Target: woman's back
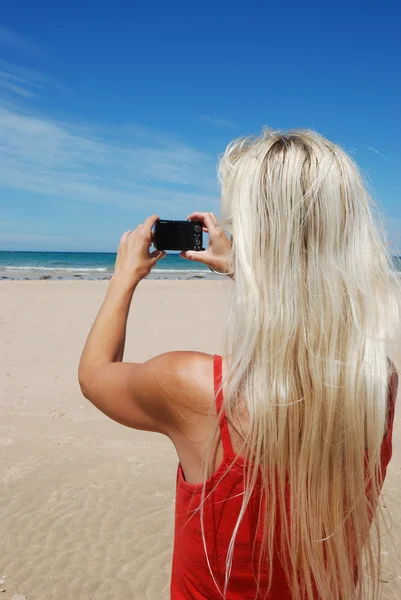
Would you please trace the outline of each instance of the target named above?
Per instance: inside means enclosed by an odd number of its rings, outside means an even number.
[[[222,372],[222,357],[214,355],[214,387],[216,399],[216,412],[220,415],[219,424],[223,458],[213,474],[202,484],[187,483],[181,463],[177,472],[174,550],[171,585],[171,600],[209,600],[220,598],[225,587],[226,575],[226,560],[233,530],[241,511],[244,488],[244,472],[245,460],[234,451],[227,419],[223,411]],[[276,548],[272,561],[273,573],[270,589],[265,560],[260,560],[263,543],[263,525],[261,495],[262,485],[259,481],[238,528],[231,570],[226,591],[226,600],[292,600],[291,590],[286,572]],[[394,406],[398,383],[398,377],[394,367],[393,375],[389,383],[389,414],[386,434],[383,438],[381,459],[383,482],[392,450],[392,433],[394,414]],[[280,544],[279,520],[277,519],[276,538],[277,549]],[[315,599],[321,598],[315,589]]]

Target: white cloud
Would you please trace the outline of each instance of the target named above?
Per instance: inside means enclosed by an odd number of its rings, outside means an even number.
[[[0,58],[0,183],[0,187],[12,190],[24,191],[70,201],[135,206],[157,211],[159,206],[178,210],[189,203],[210,210],[219,196],[216,173],[216,159],[171,136],[136,125],[114,126],[90,126],[66,120],[56,119],[47,114],[33,112],[33,102],[42,97],[46,98],[52,93],[71,93],[60,81],[37,70],[27,68]],[[29,40],[4,28],[0,28],[0,45],[30,50]],[[7,198],[3,191],[1,197]]]
[[[29,69],[5,60],[0,59],[0,90],[3,97],[7,96],[11,98],[17,97],[32,98],[51,92],[60,92],[65,93],[69,91],[60,81],[53,77],[44,74],[34,69]]]
[[[228,119],[221,117],[216,113],[210,114],[204,114],[198,115],[199,119],[214,126],[218,127],[227,128],[231,128],[235,126],[234,122]]]
[[[133,201],[149,203],[156,207],[159,203],[178,206],[188,202],[188,198],[200,206],[210,203],[218,194],[215,173],[215,159],[181,142],[140,127],[131,126],[121,142],[110,130],[105,132],[70,123],[53,120],[42,116],[25,114],[15,109],[0,105],[0,185],[10,189],[39,193],[70,200],[103,203],[112,203],[132,205]]]
[[[36,97],[36,94],[35,94],[28,89],[21,86],[15,84],[7,80],[1,81],[1,72],[0,75],[0,85],[10,92],[15,94],[24,98],[32,98]]]
[[[14,32],[3,26],[0,26],[0,46],[7,47],[19,51],[26,53],[38,53],[39,49],[38,45],[30,39],[18,33]]]

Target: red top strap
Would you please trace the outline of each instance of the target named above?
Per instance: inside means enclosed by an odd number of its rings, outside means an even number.
[[[222,376],[222,357],[219,355],[214,355],[214,388],[217,414],[220,415],[219,420],[220,433],[225,457],[234,455],[235,454],[233,449],[226,416],[223,406]]]

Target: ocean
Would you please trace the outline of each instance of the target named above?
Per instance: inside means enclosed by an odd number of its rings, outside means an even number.
[[[43,252],[0,251],[0,276],[1,280],[20,279],[86,279],[92,280],[109,279],[113,273],[116,256],[116,253]],[[164,259],[160,260],[150,274],[149,279],[192,279],[203,278],[214,279],[223,277],[213,273],[203,264],[188,261],[181,258],[179,254],[169,253]]]
[[[18,279],[89,279],[94,280],[109,279],[113,272],[116,255],[115,253],[43,252],[0,251],[0,280]],[[215,279],[221,279],[222,276],[211,272],[204,264],[186,261],[177,254],[170,253],[160,261],[150,274],[149,279],[196,279],[200,278]],[[394,271],[401,273],[401,257],[393,257]]]

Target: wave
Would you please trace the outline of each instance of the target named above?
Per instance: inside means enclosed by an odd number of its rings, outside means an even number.
[[[112,273],[114,268],[108,267],[57,267],[35,266],[14,266],[10,265],[2,266],[0,264],[0,270],[15,271],[54,271],[77,272],[107,272]],[[172,268],[165,269],[161,268],[154,268],[151,273],[158,274],[168,273],[183,274],[196,274],[200,275],[205,274],[210,274],[209,269],[184,269],[180,268],[176,269]]]
[[[63,271],[74,272],[78,271],[85,272],[92,272],[90,271],[99,272],[104,272],[112,270],[106,267],[94,267],[90,268],[84,267],[57,267],[35,266],[17,266],[7,265],[3,267],[0,266],[0,269],[19,271],[18,270],[30,271],[34,271],[38,270],[43,271]]]
[[[154,268],[156,269],[152,269],[151,273],[196,273],[194,274],[210,273],[210,271],[205,269],[160,269]]]

